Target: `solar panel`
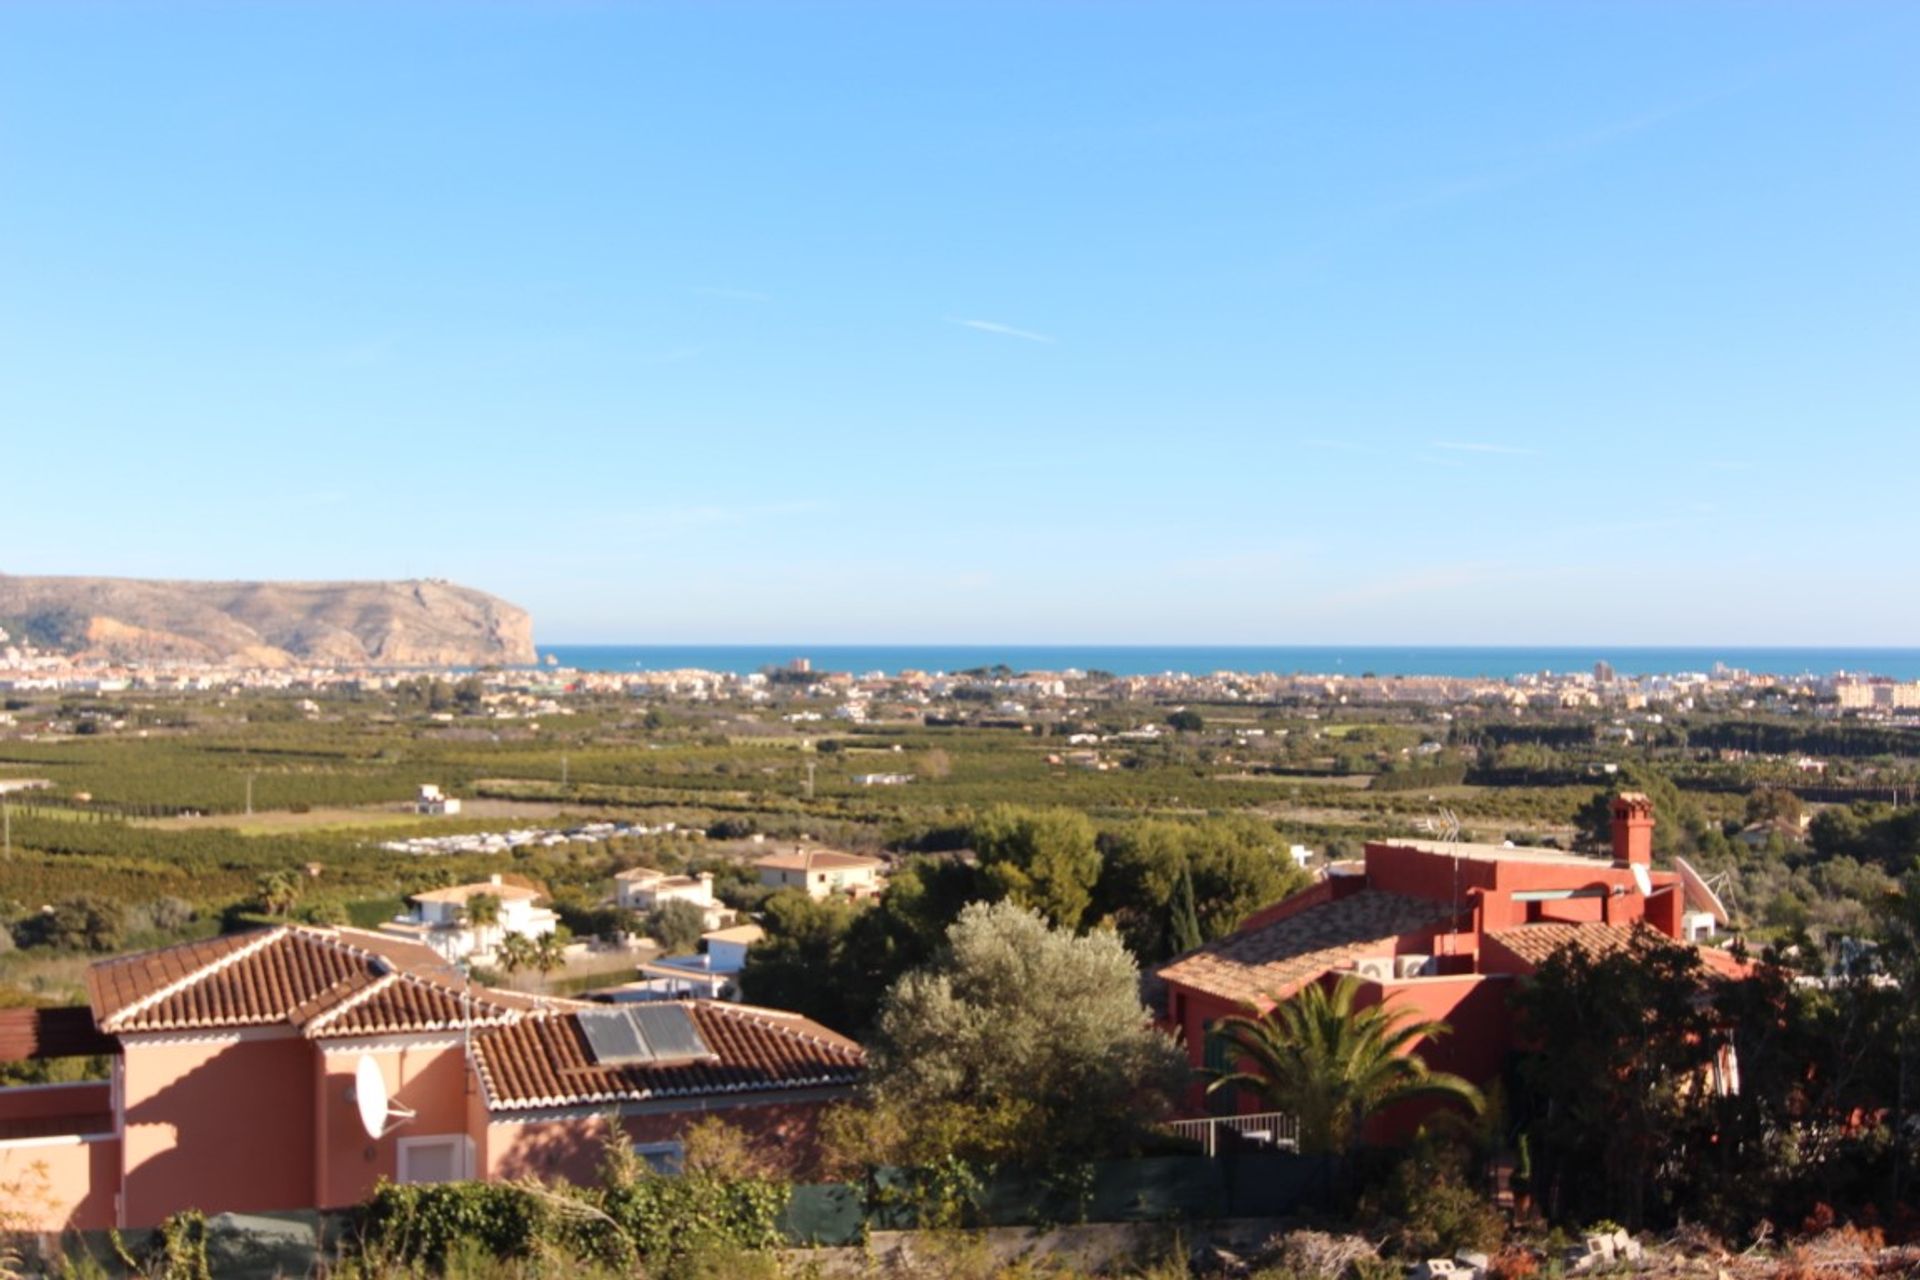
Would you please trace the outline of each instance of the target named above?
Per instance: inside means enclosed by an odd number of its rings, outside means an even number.
[[[601,1065],[620,1065],[654,1062],[654,1055],[624,1010],[617,1011],[580,1013],[576,1017],[586,1037],[595,1062]]]
[[[679,1062],[709,1058],[712,1054],[686,1008],[676,1004],[654,1004],[634,1007],[627,1012],[656,1062]]]

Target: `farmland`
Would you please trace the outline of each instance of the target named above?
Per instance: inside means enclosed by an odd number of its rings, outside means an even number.
[[[1277,705],[1200,707],[1187,730],[1139,733],[1169,718],[1160,706],[1120,702],[1090,705],[1071,718],[1005,724],[900,716],[854,725],[793,724],[777,702],[688,704],[581,693],[538,721],[435,712],[403,699],[345,693],[302,704],[274,694],[224,697],[176,694],[93,709],[76,697],[25,712],[0,741],[0,778],[45,779],[49,786],[9,798],[7,856],[0,864],[0,908],[14,924],[64,900],[116,903],[140,924],[164,901],[163,924],[177,933],[228,927],[258,914],[263,877],[298,872],[297,918],[374,923],[416,890],[509,871],[541,886],[577,920],[586,920],[624,865],[718,866],[726,883],[746,885],[747,836],[801,838],[872,852],[962,848],[977,817],[994,806],[1075,810],[1106,831],[1147,819],[1253,818],[1275,842],[1304,844],[1328,856],[1351,856],[1368,836],[1429,833],[1454,820],[1467,837],[1571,845],[1592,831],[1592,799],[1628,773],[1663,790],[1663,843],[1750,879],[1761,924],[1784,896],[1811,910],[1824,895],[1809,861],[1790,850],[1741,855],[1726,837],[1750,818],[1751,792],[1778,785],[1765,759],[1732,766],[1669,742],[1601,748],[1555,724],[1530,736],[1526,724],[1467,732],[1419,707],[1308,711]],[[677,826],[679,835],[574,842],[489,855],[410,856],[380,846],[413,837],[611,821]],[[419,816],[409,800],[429,782],[466,802],[460,816]],[[1899,777],[1912,760],[1888,755],[1878,765]]]

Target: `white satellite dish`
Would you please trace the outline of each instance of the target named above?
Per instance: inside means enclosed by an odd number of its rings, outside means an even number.
[[[1635,862],[1630,864],[1632,877],[1641,896],[1648,897],[1652,895],[1653,889],[1649,867],[1643,863]]]
[[[377,1061],[370,1054],[362,1054],[357,1063],[352,1094],[362,1126],[369,1138],[377,1140],[389,1134],[403,1122],[414,1118],[416,1112],[391,1102],[384,1075]]]
[[[1730,925],[1730,916],[1722,900],[1705,878],[1698,873],[1684,858],[1675,855],[1673,863],[1682,883],[1684,900],[1692,909],[1709,912],[1720,926]]]

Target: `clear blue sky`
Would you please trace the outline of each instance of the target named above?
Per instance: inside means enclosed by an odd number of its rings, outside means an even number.
[[[198,577],[453,577],[531,607],[541,641],[1920,642],[1920,594],[1912,590],[1920,403],[1920,7],[1858,4],[1011,4],[15,4],[0,6],[0,571]]]

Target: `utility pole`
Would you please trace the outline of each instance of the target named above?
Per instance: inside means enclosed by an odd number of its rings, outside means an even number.
[[[10,834],[11,809],[10,802],[0,798],[0,855],[9,858],[11,853]]]
[[[806,798],[810,801],[815,797],[815,778],[816,762],[809,761],[806,765]]]
[[[250,816],[253,814],[253,793],[255,774],[250,772],[247,776],[246,785],[245,813]]]
[[[560,757],[561,761],[561,783],[563,790],[569,786],[569,770],[567,753],[563,752]]]

